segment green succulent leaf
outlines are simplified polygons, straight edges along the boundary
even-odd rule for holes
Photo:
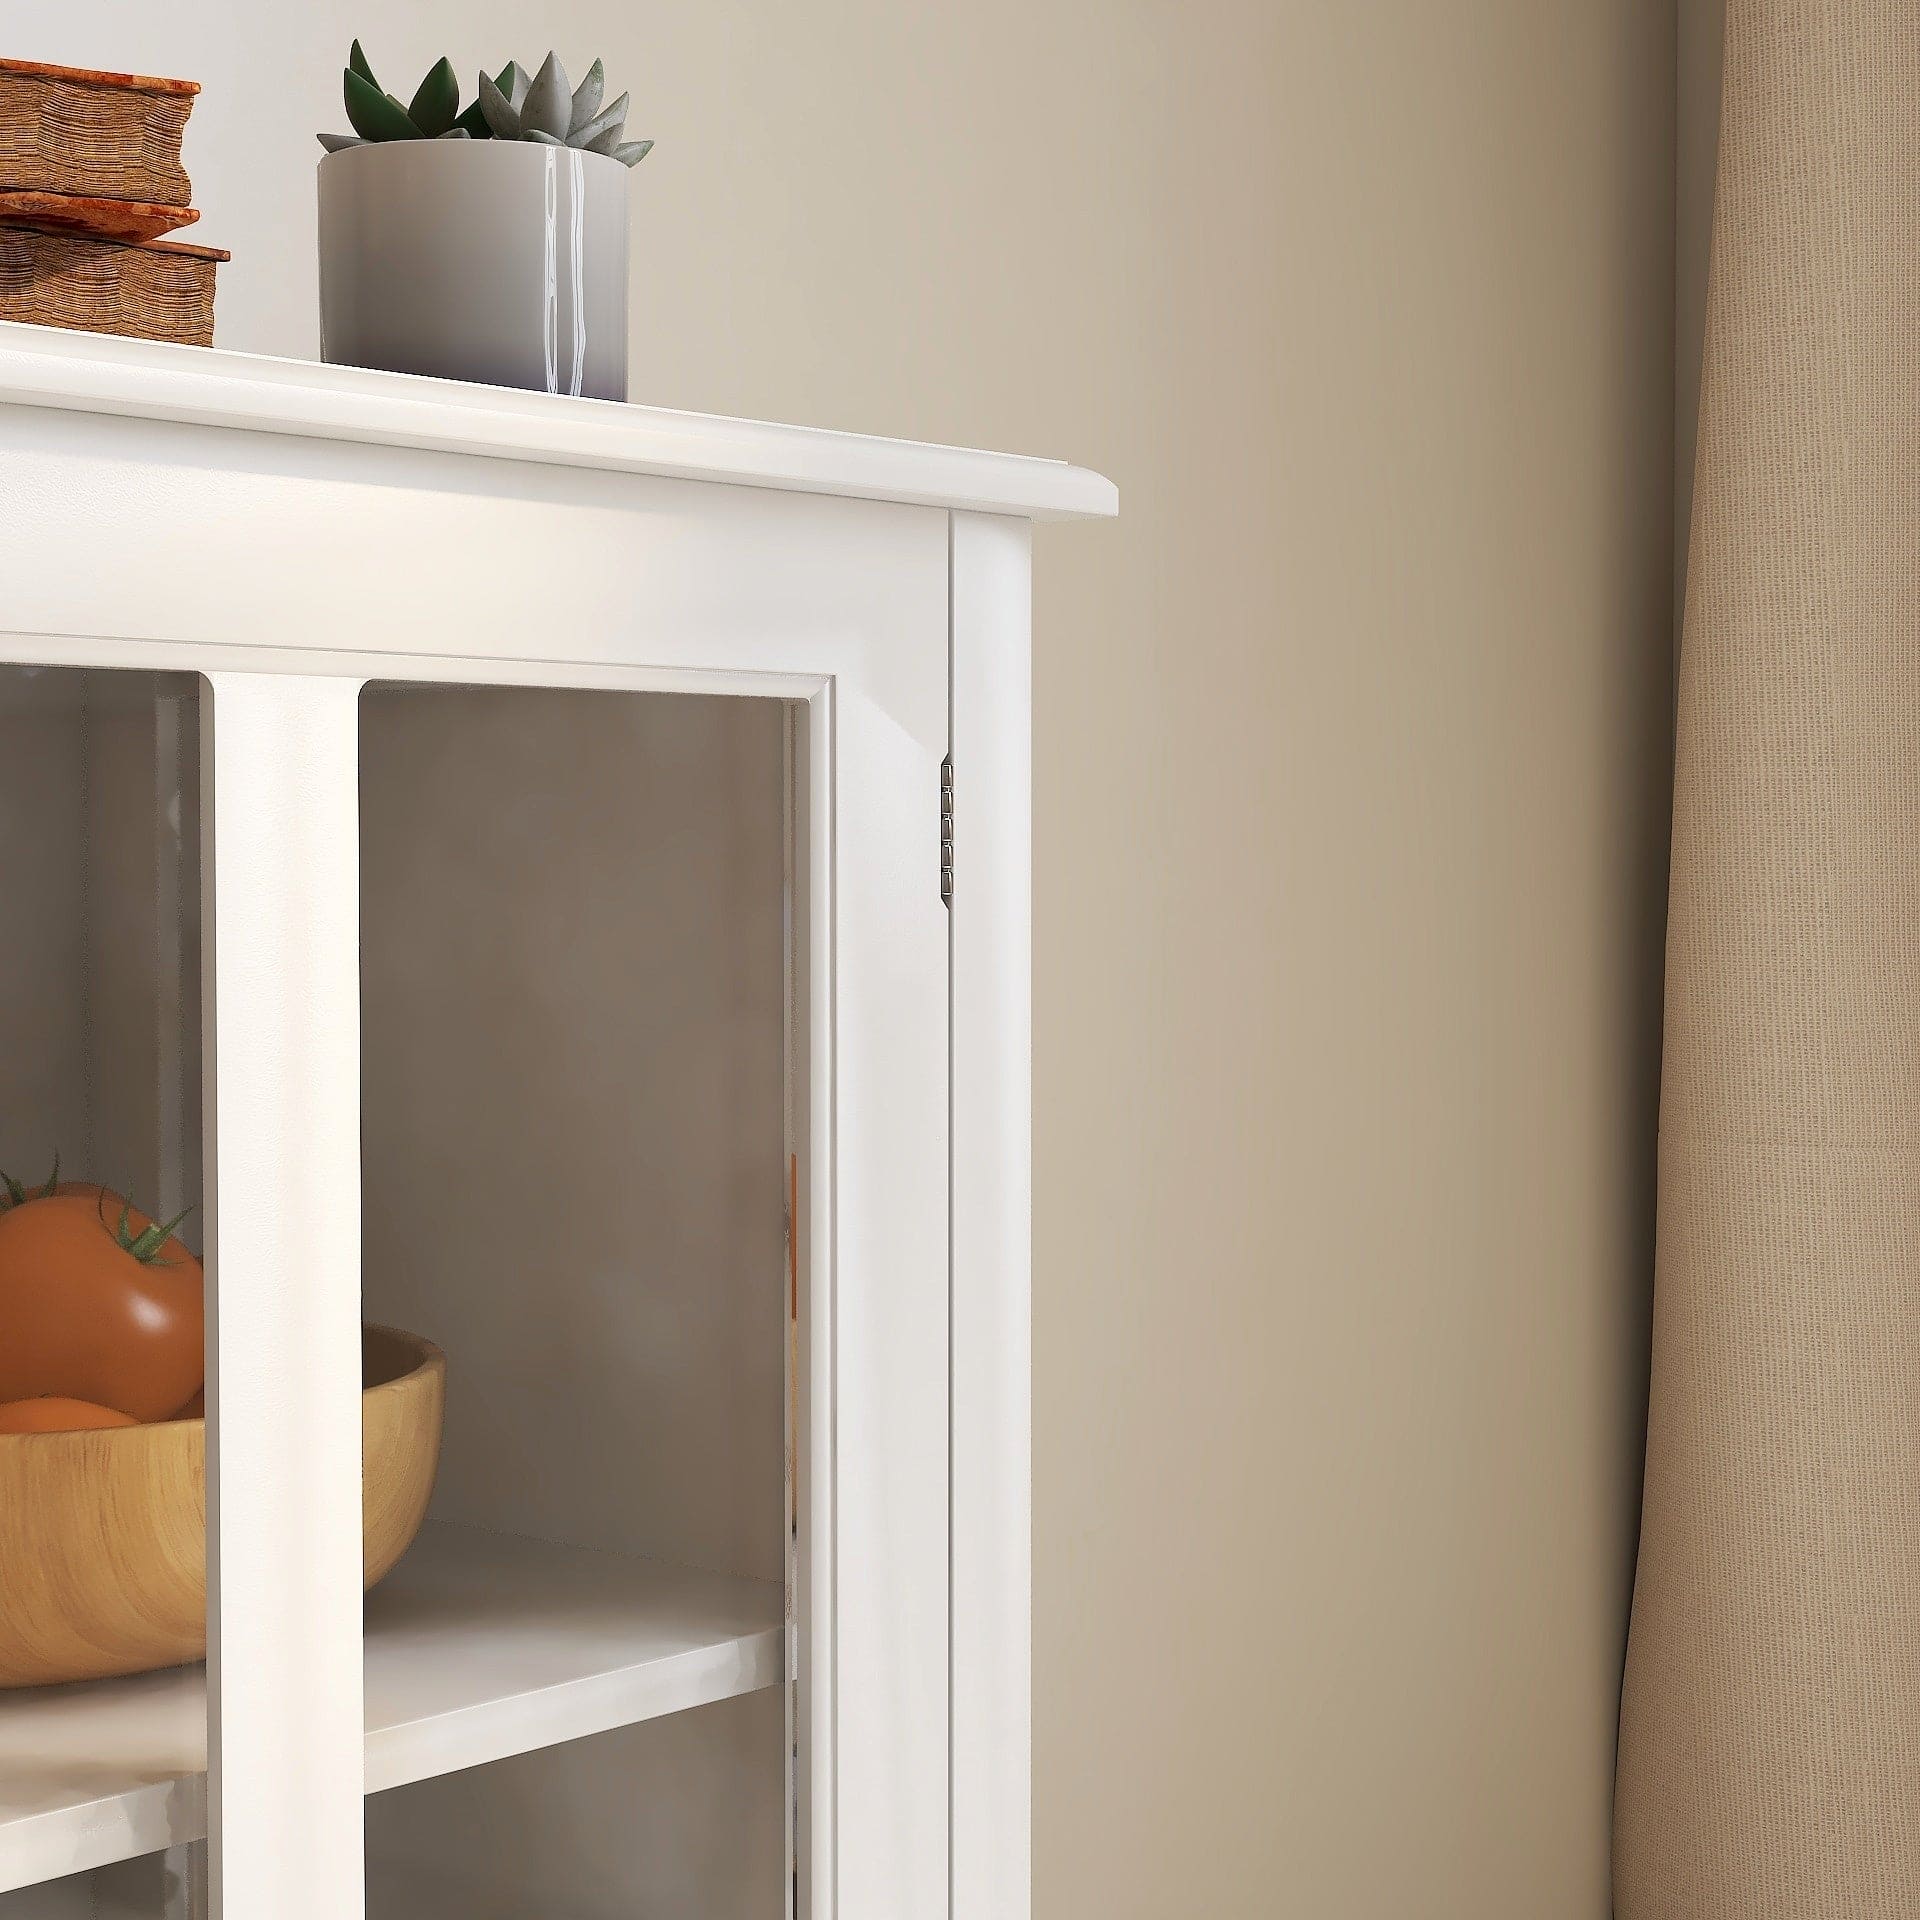
[[[520,108],[520,120],[523,137],[542,132],[565,144],[571,116],[571,89],[566,73],[555,53],[550,51],[535,77]]]
[[[590,120],[569,132],[568,141],[570,145],[599,152],[610,152],[612,145],[619,140],[629,103],[629,95],[623,92],[618,98]]]
[[[604,105],[605,68],[597,57],[578,86],[570,91],[567,74],[556,53],[550,51],[533,77],[511,60],[495,75],[479,72],[477,97],[462,110],[458,79],[449,59],[436,60],[407,104],[380,88],[360,42],[355,39],[343,77],[343,95],[352,133],[317,135],[329,155],[361,144],[425,138],[500,139],[569,147],[612,157],[631,168],[651,150],[652,141],[628,141],[623,138],[629,94]]]
[[[605,79],[603,62],[596,57],[572,97],[568,131],[570,142],[572,134],[580,130],[597,115],[601,108]]]
[[[407,109],[410,118],[425,138],[436,138],[453,126],[459,108],[459,82],[450,61],[443,56],[427,72]]]
[[[496,84],[518,113],[524,102],[530,87],[530,78],[516,61],[510,61],[496,79]]]
[[[493,137],[504,140],[516,140],[520,135],[519,115],[501,85],[483,72],[479,78],[479,98],[483,113]]]
[[[346,111],[355,131],[368,141],[380,142],[420,138],[419,130],[403,106],[350,68],[345,71],[343,80]]]

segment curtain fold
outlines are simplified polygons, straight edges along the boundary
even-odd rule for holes
[[[1920,6],[1910,0],[1730,0],[1690,568],[1679,679],[1652,1379],[1643,1519],[1621,1720],[1614,1845],[1617,1920],[1915,1920],[1920,1901]]]

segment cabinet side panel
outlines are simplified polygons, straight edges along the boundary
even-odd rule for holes
[[[1030,1780],[1031,781],[1030,528],[1023,522],[957,514],[953,521],[952,716],[956,830],[952,919],[952,1576],[953,1920],[1026,1920],[1031,1905]]]

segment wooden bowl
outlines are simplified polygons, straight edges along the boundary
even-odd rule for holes
[[[205,1422],[195,1419],[82,1431],[0,1436],[0,1688],[43,1685],[145,1671],[197,1660],[205,1654]],[[437,1468],[444,1405],[445,1357],[432,1343],[388,1327],[363,1328],[363,1525],[365,1585],[384,1578],[412,1542],[425,1515]]]

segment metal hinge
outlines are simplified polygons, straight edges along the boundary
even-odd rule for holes
[[[952,758],[950,754],[943,758],[941,765],[940,808],[940,891],[943,904],[950,908],[953,897],[954,863],[954,782]]]

